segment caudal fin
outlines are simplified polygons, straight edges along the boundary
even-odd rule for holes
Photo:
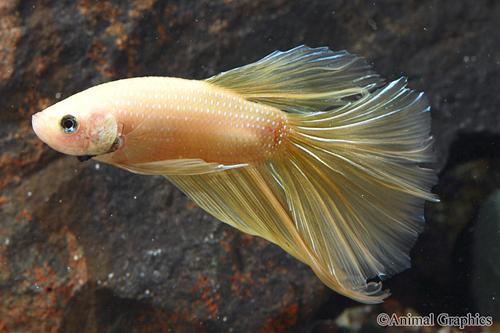
[[[432,170],[419,167],[416,163],[433,161],[434,157],[431,149],[429,108],[426,99],[422,95],[406,89],[406,79],[400,79],[391,83],[384,88],[357,101],[332,111],[303,114],[290,114],[289,118],[294,131],[287,157],[290,162],[273,165],[298,230],[315,261],[310,263],[323,281],[341,293],[357,300],[368,303],[381,300],[384,296],[380,291],[381,285],[366,282],[367,278],[378,276],[382,279],[410,267],[409,251],[424,227],[423,209],[425,200],[438,200],[428,191],[436,181],[436,175]]]

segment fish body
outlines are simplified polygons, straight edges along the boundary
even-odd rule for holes
[[[406,88],[406,80],[400,79],[376,90],[383,82],[362,59],[346,52],[333,52],[325,48],[312,49],[302,46],[286,52],[276,52],[257,62],[218,75],[203,81],[161,77],[131,78],[98,85],[68,98],[33,116],[33,128],[41,140],[60,152],[107,163],[138,173],[164,175],[203,208],[219,219],[245,232],[262,237],[277,244],[296,258],[310,265],[322,281],[338,292],[364,303],[379,303],[390,294],[381,289],[381,283],[367,282],[370,277],[378,276],[382,279],[409,267],[408,252],[422,229],[424,200],[438,200],[428,191],[436,179],[433,171],[418,167],[416,163],[432,161],[429,108],[423,96]]]
[[[93,104],[86,116],[92,115],[93,119],[79,121],[80,125],[97,123],[101,120],[113,118],[116,126],[103,125],[102,128],[109,128],[114,133],[106,139],[102,137],[103,130],[77,138],[81,144],[81,150],[66,150],[69,154],[80,155],[96,155],[95,160],[117,165],[126,168],[130,165],[140,165],[160,161],[183,160],[201,160],[226,166],[248,164],[269,159],[272,155],[280,152],[280,147],[288,134],[286,114],[277,108],[249,101],[239,94],[203,81],[161,77],[148,77],[121,80],[97,86],[62,102],[53,109],[48,108],[42,119],[38,120],[38,115],[34,115],[34,130],[47,143],[57,150],[61,150],[60,145],[76,137],[77,133],[71,136],[54,127],[60,126],[60,120],[49,116],[54,109],[56,115],[60,109],[75,110],[81,105]],[[106,142],[101,151],[90,151],[87,144],[89,141]],[[106,154],[111,148],[116,137],[125,142],[111,154]],[[93,134],[97,139],[92,140]]]

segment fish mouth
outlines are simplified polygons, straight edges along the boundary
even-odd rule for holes
[[[40,112],[39,112],[32,115],[32,127],[36,135],[44,142],[46,142],[46,137],[44,127],[44,123],[40,117]]]
[[[54,133],[54,131],[50,124],[54,122],[53,118],[46,116],[43,112],[39,112],[32,115],[32,128],[38,138],[43,142],[52,148],[59,152],[71,155],[75,155],[65,149],[64,145],[61,144],[58,139],[58,133]]]

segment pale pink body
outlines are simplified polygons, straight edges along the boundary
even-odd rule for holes
[[[96,91],[96,98],[105,100],[110,113],[114,116],[118,124],[118,128],[125,137],[123,148],[111,154],[105,154],[95,158],[111,164],[133,164],[175,159],[201,159],[208,163],[213,162],[225,165],[242,164],[268,159],[286,139],[287,122],[285,113],[273,107],[251,102],[235,93],[204,82],[174,78],[163,78],[152,77],[117,81],[100,86]]]

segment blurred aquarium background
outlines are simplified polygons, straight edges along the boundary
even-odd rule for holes
[[[129,0],[96,1],[0,0],[0,332],[73,332],[386,332],[499,332],[500,315],[500,2],[491,0],[353,1],[311,0]],[[287,50],[302,44],[314,47],[323,46],[362,55],[387,82],[407,75],[410,89],[425,92],[431,104],[432,128],[439,180],[433,191],[441,197],[441,203],[426,203],[426,226],[411,254],[413,267],[384,282],[393,294],[383,305],[365,306],[328,290],[309,269],[276,246],[222,224],[196,206],[164,178],[140,176],[92,161],[82,163],[56,152],[40,142],[31,129],[31,115],[60,100],[93,85],[121,78],[151,75],[201,79],[257,60],[276,50]],[[491,316],[496,323],[492,327],[443,328],[438,325],[422,327],[381,327],[376,320],[379,313],[422,316],[443,314]]]

